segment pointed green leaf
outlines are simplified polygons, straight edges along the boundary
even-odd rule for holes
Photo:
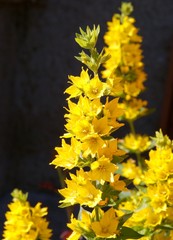
[[[133,212],[130,213],[126,214],[124,214],[119,220],[119,227],[121,227],[133,214]]]
[[[119,240],[134,239],[138,239],[144,236],[140,234],[131,228],[125,227],[123,226],[120,230],[120,235],[115,239]]]

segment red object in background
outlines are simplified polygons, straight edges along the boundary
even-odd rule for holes
[[[41,190],[45,190],[49,191],[56,192],[57,189],[55,187],[52,182],[46,181],[44,182],[42,182],[39,186],[39,187]]]
[[[70,230],[65,230],[61,233],[60,238],[61,240],[65,240],[71,235],[72,231]]]

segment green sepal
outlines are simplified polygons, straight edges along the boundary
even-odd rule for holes
[[[57,206],[60,208],[63,208],[68,207],[73,205],[69,202],[70,203],[63,203]]]
[[[113,158],[112,163],[117,164],[118,164],[122,162],[129,157],[128,156],[126,153],[125,155],[121,156],[115,156],[114,154]]]
[[[12,198],[13,196],[13,201],[19,200],[21,202],[26,202],[28,197],[28,193],[26,193],[24,194],[21,190],[17,189],[14,189],[11,194]]]
[[[85,49],[90,49],[94,48],[97,42],[98,36],[100,32],[100,27],[98,24],[97,29],[95,26],[94,24],[93,29],[89,29],[91,28],[88,26],[86,27],[86,31],[83,31],[81,27],[80,29],[79,27],[80,33],[76,33],[76,36],[75,40],[80,46],[81,47]]]
[[[121,227],[133,214],[133,212],[131,212],[129,213],[125,214],[121,217],[119,219],[119,223],[118,228],[122,228]]]

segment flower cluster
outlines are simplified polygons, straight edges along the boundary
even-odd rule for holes
[[[60,207],[67,207],[76,204],[80,205],[80,212],[77,220],[72,214],[71,221],[67,226],[73,231],[68,240],[77,240],[82,236],[88,239],[105,239],[109,238],[118,239],[124,239],[127,235],[136,238],[141,235],[127,227],[123,227],[124,222],[128,219],[129,215],[123,218],[117,217],[116,210],[119,199],[119,193],[123,191],[127,191],[126,183],[120,179],[120,175],[115,172],[118,170],[118,163],[123,160],[124,151],[118,148],[118,140],[115,136],[115,131],[124,125],[117,120],[123,115],[123,110],[118,106],[119,98],[117,97],[123,90],[122,84],[111,84],[114,80],[113,76],[103,80],[100,75],[100,68],[110,57],[104,51],[98,52],[96,48],[96,44],[99,32],[99,28],[94,26],[91,30],[88,26],[85,31],[81,29],[79,34],[76,34],[76,42],[84,49],[76,58],[84,64],[86,68],[82,67],[81,72],[79,76],[69,76],[69,80],[70,85],[64,92],[69,95],[67,101],[68,106],[66,110],[65,118],[67,123],[65,125],[66,132],[62,137],[62,146],[54,149],[58,152],[52,163],[57,168],[61,167],[69,170],[69,176],[65,181],[66,187],[59,190],[64,199],[60,201],[61,203]]]
[[[166,239],[173,240],[173,220],[172,216],[173,206],[173,174],[172,170],[173,162],[173,146],[172,142],[168,137],[163,135],[161,129],[160,132],[156,132],[156,136],[157,137],[153,138],[155,144],[155,148],[149,151],[149,159],[146,159],[145,162],[147,167],[142,172],[138,166],[138,176],[134,176],[137,171],[135,168],[130,168],[131,165],[127,166],[127,163],[124,167],[126,175],[130,176],[135,179],[134,184],[138,187],[138,191],[132,190],[129,198],[128,198],[120,204],[119,209],[120,210],[119,214],[122,215],[121,211],[125,210],[134,211],[133,215],[125,224],[132,227],[146,236],[142,238],[146,240],[155,239],[159,240]],[[131,173],[127,174],[130,169]]]
[[[27,194],[22,193],[20,190],[15,189],[12,193],[13,199],[13,201],[8,205],[9,211],[6,212],[6,220],[4,224],[3,240],[48,240],[50,239],[52,235],[52,231],[48,228],[48,223],[45,217],[47,214],[47,209],[46,207],[42,208],[41,203],[37,203],[35,207],[31,207],[29,202],[27,200]]]
[[[145,89],[144,83],[146,79],[146,74],[144,70],[143,58],[141,45],[142,39],[138,32],[138,29],[134,26],[135,20],[133,17],[129,16],[133,10],[131,3],[123,3],[120,9],[121,13],[113,15],[112,21],[108,22],[108,30],[105,34],[104,39],[107,46],[105,49],[106,53],[112,56],[105,62],[104,67],[103,76],[107,78],[113,78],[115,83],[118,82],[122,85],[123,90],[120,95],[121,97],[121,101],[118,106],[124,110],[124,114],[121,117],[121,119],[127,122],[130,126],[131,134],[126,137],[121,143],[122,147],[128,152],[132,152],[136,151],[141,152],[148,150],[150,146],[150,142],[147,136],[140,135],[135,133],[134,122],[141,117],[148,114],[147,102],[139,98],[139,96]],[[131,143],[135,144],[132,147]]]
[[[84,30],[80,28],[80,33],[76,33],[76,41],[82,49],[76,59],[82,63],[81,73],[77,76],[69,75],[69,85],[65,92],[67,96],[67,103],[65,116],[65,133],[61,137],[62,141],[61,146],[55,147],[56,153],[55,159],[50,164],[55,166],[62,177],[61,170],[65,170],[65,184],[58,190],[62,197],[59,205],[63,208],[78,205],[79,209],[78,217],[72,213],[67,225],[70,230],[63,233],[60,238],[71,240],[77,240],[83,238],[87,240],[124,240],[128,239],[155,240],[173,240],[173,143],[167,135],[163,135],[162,131],[157,131],[155,137],[151,137],[137,133],[135,127],[136,120],[146,115],[151,111],[147,108],[148,103],[140,98],[140,94],[145,90],[144,84],[146,77],[144,70],[143,57],[141,47],[142,39],[135,25],[135,19],[130,16],[133,10],[131,3],[122,3],[119,14],[115,14],[108,24],[108,30],[104,37],[106,47],[99,53],[96,46],[100,30],[99,26],[88,27]],[[18,190],[12,192],[13,202],[9,204],[9,210],[6,214],[6,220],[4,227],[3,240],[49,240],[52,234],[45,217],[47,213],[47,208],[41,208],[41,203],[32,208],[27,200],[27,195]],[[130,130],[121,140],[117,135],[117,130],[127,122]]]
[[[121,14],[114,15],[112,21],[108,23],[108,31],[105,35],[105,41],[107,45],[106,52],[112,56],[104,65],[105,69],[102,74],[106,77],[110,75],[120,79],[119,81],[123,86],[123,92],[121,95],[121,101],[118,105],[123,108],[124,114],[120,119],[129,123],[131,133],[127,134],[123,139],[119,140],[119,147],[129,154],[129,158],[119,165],[121,175],[133,181],[133,186],[128,196],[126,193],[121,195],[123,201],[119,204],[117,214],[121,217],[125,212],[132,211],[133,215],[128,219],[124,225],[130,227],[144,235],[141,239],[146,240],[152,240],[173,239],[173,231],[172,204],[173,196],[172,189],[173,175],[172,171],[173,157],[173,143],[166,135],[164,136],[161,131],[156,133],[156,137],[152,138],[145,135],[137,134],[135,128],[135,121],[149,112],[147,108],[147,102],[139,99],[139,94],[145,89],[143,84],[146,75],[143,70],[142,58],[140,45],[141,39],[138,35],[138,31],[133,25],[135,20],[129,16],[133,6],[129,3],[121,5]]]
[[[99,31],[99,27],[91,29],[87,26],[86,31],[80,29],[80,34],[76,34],[76,42],[84,49],[76,58],[88,68],[83,67],[79,76],[69,76],[70,86],[64,91],[68,96],[67,101],[68,105],[65,116],[67,123],[65,124],[66,132],[62,137],[62,146],[56,148],[57,154],[52,163],[57,168],[61,167],[70,171],[69,176],[65,181],[66,187],[59,190],[64,199],[60,201],[62,208],[77,204],[81,207],[77,219],[72,213],[71,222],[66,225],[73,231],[68,240],[78,240],[81,236],[90,239],[98,240],[105,239],[135,239],[150,240],[173,239],[173,219],[171,214],[173,206],[172,202],[173,178],[172,168],[173,160],[173,142],[161,132],[157,132],[154,138],[136,133],[135,126],[135,121],[141,117],[148,114],[147,102],[139,98],[141,92],[145,90],[144,82],[146,78],[141,47],[142,38],[138,35],[138,29],[134,26],[135,20],[130,15],[134,7],[129,3],[123,3],[120,10],[120,14],[115,14],[108,24],[108,30],[105,35],[106,49],[98,53],[96,47]],[[131,132],[122,139],[116,137],[116,130],[123,125],[121,121],[128,122]],[[133,183],[130,190],[127,183]],[[100,66],[103,66],[102,70],[100,75]]]

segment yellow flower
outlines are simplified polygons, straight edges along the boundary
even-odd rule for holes
[[[100,99],[97,99],[91,100],[86,97],[84,97],[80,96],[78,101],[77,104],[69,100],[68,101],[68,105],[69,109],[66,110],[70,113],[65,114],[65,117],[67,120],[66,128],[69,133],[64,134],[64,137],[71,137],[74,135],[73,131],[74,125],[76,125],[80,118],[81,119],[86,119],[86,121],[91,122],[92,122],[93,118],[98,116],[101,112],[103,107],[101,101],[100,103]]]
[[[118,129],[119,128],[125,124],[120,123],[117,121],[118,117],[122,116],[123,112],[122,108],[119,107],[118,102],[119,99],[117,98],[112,99],[114,100],[108,101],[108,97],[106,100],[106,102],[103,110],[104,116],[106,116],[107,117],[109,126],[113,127],[112,128],[112,131],[114,131]]]
[[[69,76],[70,81],[71,79],[72,85],[65,90],[65,94],[66,93],[70,95],[68,99],[80,96],[83,92],[83,90],[85,86],[90,80],[90,78],[88,74],[88,71],[85,71],[83,68],[80,75],[80,77],[78,76]]]
[[[108,120],[106,116],[101,118],[100,119],[94,118],[92,122],[93,127],[95,132],[101,136],[108,135],[111,129],[111,128],[108,124]]]
[[[122,175],[127,178],[129,179],[133,179],[134,184],[136,185],[140,184],[143,180],[143,176],[142,171],[140,167],[136,165],[135,161],[132,159],[128,159],[128,161],[123,163],[122,164],[123,168],[122,169]]]
[[[113,139],[107,140],[105,140],[105,144],[102,148],[98,150],[98,155],[99,157],[103,156],[103,155],[111,160],[112,160],[113,156],[121,156],[125,154],[126,153],[122,150],[118,149],[117,144],[117,139],[111,138]]]
[[[88,84],[85,84],[84,88],[84,92],[86,96],[90,99],[94,99],[99,98],[103,96],[106,89],[106,84],[101,81],[100,80],[98,76],[97,75],[93,77]]]
[[[79,99],[78,104],[77,102],[78,109],[79,107],[82,113],[82,114],[78,116],[80,116],[83,115],[87,117],[91,120],[95,117],[99,115],[101,112],[103,107],[101,102],[100,99],[95,99],[91,100],[86,97],[82,97],[82,95]],[[74,112],[75,114],[75,111]]]
[[[91,172],[89,172],[89,178],[90,176],[92,180],[98,180],[98,181],[102,180],[110,182],[112,177],[112,174],[116,171],[118,167],[114,164],[110,162],[110,159],[103,156],[102,157],[98,159],[91,164]]]
[[[86,117],[80,117],[80,119],[79,117],[77,121],[76,119],[74,120],[69,121],[71,120],[69,120],[67,124],[65,126],[68,132],[70,132],[72,136],[74,136],[78,139],[82,141],[82,139],[88,135],[89,134],[93,134],[94,132],[93,125],[88,121]]]
[[[124,110],[124,114],[123,116],[125,120],[134,120],[140,117],[145,115],[147,113],[148,109],[146,108],[147,104],[147,101],[142,101],[144,100],[133,98],[135,99],[131,99],[133,100],[127,102],[119,103],[119,107],[123,109]]]
[[[73,213],[71,217],[71,222],[66,225],[73,231],[68,240],[77,240],[79,239],[81,235],[87,238],[87,236],[93,237],[93,238],[95,237],[95,233],[93,231],[91,226],[92,222],[96,221],[96,216],[95,209],[91,212],[84,210],[81,206],[79,214],[79,218],[78,219],[74,218]],[[99,217],[103,216],[104,212],[99,207],[98,209],[98,213]]]
[[[69,227],[72,231],[73,229],[73,233],[72,236],[68,239],[73,239],[74,237],[74,233],[80,237],[80,236],[84,234],[89,233],[92,231],[91,226],[91,215],[92,215],[91,213],[87,211],[82,208],[81,207],[80,214],[80,220],[76,220],[78,219],[74,218],[73,213],[71,217],[71,222],[66,225]]]
[[[114,121],[123,114],[123,112],[122,108],[120,108],[118,104],[119,98],[114,98],[113,100],[109,101],[107,97],[104,109],[104,115],[111,119],[114,119]]]
[[[88,179],[87,173],[85,173],[81,168],[80,170],[76,172],[76,175],[72,174],[70,174],[71,178],[71,180],[66,179],[66,180],[67,187],[58,191],[63,195],[65,199],[60,201],[61,204],[62,202],[64,206],[68,206],[73,205],[77,203],[91,207],[95,207],[100,201],[102,192],[93,185]]]
[[[144,224],[144,226],[149,227],[155,227],[160,224],[161,224],[162,218],[161,214],[156,213],[150,208],[148,208],[148,210],[146,220]]]
[[[100,220],[101,221],[98,221],[92,222],[91,227],[94,232],[98,238],[99,237],[104,238],[115,237],[118,232],[117,227],[119,222],[117,216],[116,218],[115,210],[112,208],[111,208],[107,211],[106,211]]]
[[[113,179],[112,179],[110,184],[115,190],[120,191],[127,191],[126,184],[123,180],[119,180],[120,175],[119,174],[115,174],[117,175],[114,175]]]
[[[157,185],[149,185],[147,188],[147,195],[149,196],[150,200],[150,204],[153,208],[155,213],[158,213],[156,214],[163,212],[167,210],[167,200],[170,193],[168,187],[167,188],[166,184],[158,182]]]
[[[104,145],[105,144],[103,139],[96,133],[92,134],[91,134],[87,136],[83,139],[83,147],[84,151],[86,151],[91,154],[96,154],[99,150],[99,149],[103,147]]]
[[[57,151],[58,155],[56,155],[55,159],[49,164],[51,164],[55,165],[56,169],[58,167],[63,167],[67,169],[71,169],[76,166],[77,166],[78,160],[81,150],[81,143],[74,138],[71,138],[71,144],[67,144],[63,138],[62,141],[62,147],[56,147],[55,150]]]
[[[109,75],[111,76],[107,78],[106,81],[107,85],[107,89],[108,93],[112,96],[116,96],[114,97],[120,96],[123,92],[123,85],[121,81],[122,81],[122,78],[118,76],[114,76],[114,74],[111,75],[113,76]]]
[[[148,150],[151,145],[151,142],[148,136],[137,134],[133,135],[135,134],[129,133],[131,134],[126,135],[122,142],[119,143],[122,144],[122,148],[128,152],[130,151],[131,152],[143,152],[147,150]]]
[[[155,150],[150,150],[149,155],[149,159],[146,163],[148,167],[148,171],[146,171],[145,176],[146,176],[145,180],[146,184],[151,184],[156,182],[157,181],[163,181],[168,179],[169,175],[172,175],[172,168],[169,167],[173,166],[173,154],[171,150],[172,149],[161,149],[159,148]]]
[[[91,208],[93,208],[98,205],[101,200],[102,192],[98,189],[89,181],[88,180],[84,186],[79,186],[78,193],[79,193],[76,199],[77,203],[78,203],[83,206],[87,206]]]

